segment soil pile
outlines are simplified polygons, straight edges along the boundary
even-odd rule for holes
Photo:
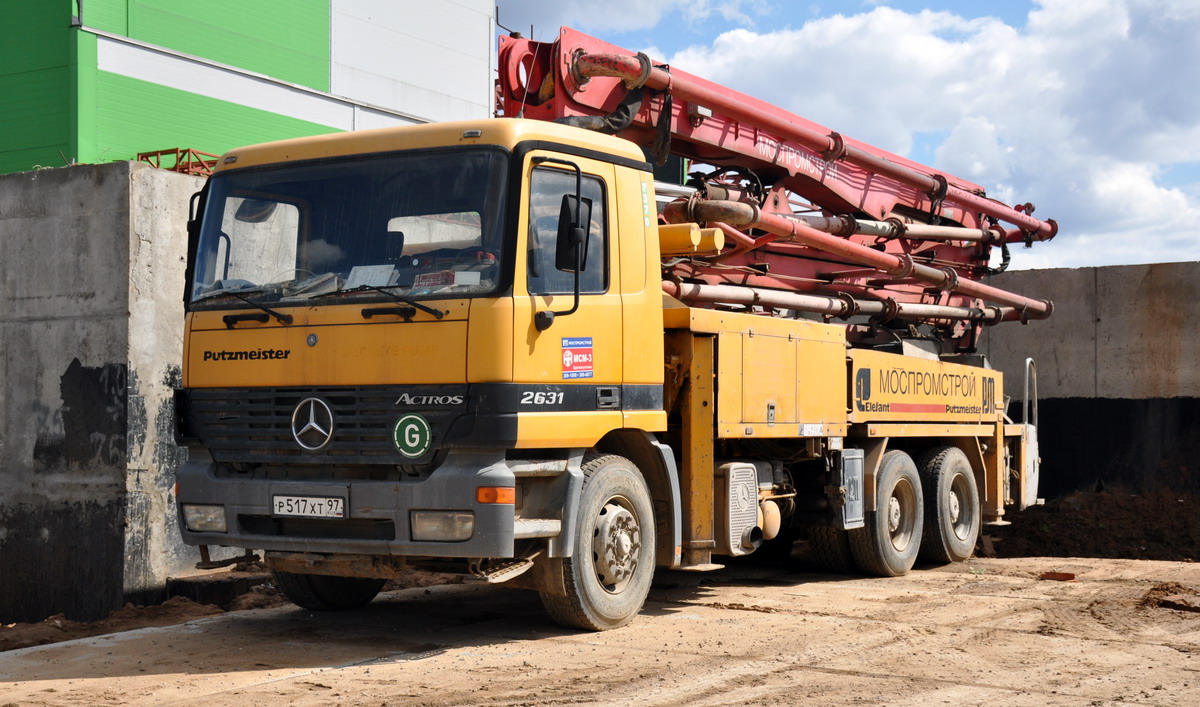
[[[179,624],[196,618],[223,613],[217,606],[199,604],[183,597],[173,597],[161,605],[145,606],[136,606],[129,604],[109,615],[106,619],[92,622],[80,622],[66,619],[62,613],[35,623],[17,623],[0,625],[0,651],[4,651],[147,627]]]
[[[1163,608],[1193,612],[1200,612],[1200,592],[1194,588],[1175,582],[1166,582],[1157,584],[1147,591],[1140,602],[1141,606],[1153,608]]]
[[[1013,525],[997,528],[985,527],[984,534],[992,537],[996,555],[1000,557],[1027,557],[1032,556],[1118,558],[1175,561],[1195,561],[1200,558],[1200,514],[1194,512],[1200,497],[1163,490],[1139,495],[1123,488],[1112,487],[1092,492],[1077,492],[1022,511],[1009,510],[1005,517]]]

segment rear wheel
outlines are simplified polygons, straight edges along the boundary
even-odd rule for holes
[[[279,571],[273,571],[274,580],[277,588],[291,601],[301,607],[312,610],[334,610],[354,608],[367,604],[377,595],[385,583],[385,579],[347,577],[324,575],[301,574]]]
[[[893,450],[884,455],[876,479],[875,510],[866,512],[864,528],[849,530],[850,547],[857,566],[866,573],[882,576],[897,576],[906,574],[914,565],[921,542],[924,512],[921,483],[916,467],[911,457],[903,451]]]
[[[813,560],[818,567],[827,571],[839,573],[848,573],[856,570],[847,530],[830,526],[813,526],[808,529],[809,539]]]
[[[566,596],[542,592],[541,599],[549,615],[562,626],[592,630],[606,630],[627,624],[641,609],[649,591],[655,564],[655,527],[649,493],[641,472],[627,459],[612,454],[588,459],[583,465],[585,480],[579,507],[579,522],[575,536],[572,556],[561,561],[562,583],[566,590]]]
[[[960,449],[953,447],[942,447],[931,450],[921,457],[920,469],[925,495],[924,531],[920,551],[921,559],[929,562],[944,563],[963,561],[969,558],[973,552],[981,529],[981,513],[976,480],[968,459]]]

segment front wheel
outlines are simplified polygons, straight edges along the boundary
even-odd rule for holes
[[[916,467],[911,457],[903,451],[893,450],[884,454],[876,479],[875,510],[866,513],[864,527],[849,531],[850,547],[857,565],[866,573],[881,576],[898,576],[907,574],[914,564],[921,543],[924,505],[921,484]]]
[[[597,631],[620,627],[630,621],[641,609],[649,592],[655,564],[655,545],[653,512],[648,490],[640,471],[628,460],[614,454],[587,459],[582,468],[585,479],[579,506],[579,519],[571,557],[561,560],[562,583],[566,590],[566,597],[544,592],[539,595],[547,611],[556,622],[565,626]]]
[[[385,579],[348,577],[325,575],[301,574],[275,570],[273,574],[275,585],[289,600],[303,608],[322,611],[355,608],[369,603],[379,592],[385,583]]]

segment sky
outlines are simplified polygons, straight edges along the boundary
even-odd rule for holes
[[[1037,217],[1058,221],[1060,233],[1053,241],[1013,250],[1012,269],[1132,264],[1200,260],[1200,0],[814,0],[498,0],[498,23],[538,39],[553,39],[560,25],[572,27],[677,68],[765,100],[829,128],[982,185],[990,196],[1011,203],[1034,202]]]

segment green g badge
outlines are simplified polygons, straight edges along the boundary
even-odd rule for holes
[[[432,435],[429,423],[419,414],[407,414],[398,419],[393,429],[394,444],[399,453],[408,458],[417,458],[425,454],[430,448]]]

